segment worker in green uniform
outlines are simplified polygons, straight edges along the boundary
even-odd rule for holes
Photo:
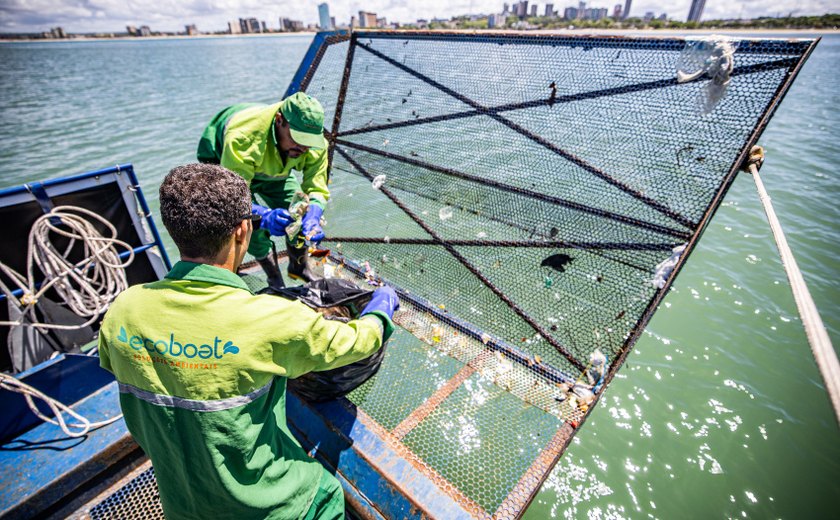
[[[115,300],[104,318],[98,341],[102,367],[116,374],[122,408],[129,431],[152,461],[164,512],[168,519],[331,519],[344,517],[344,498],[339,482],[301,448],[286,423],[286,380],[311,371],[321,371],[349,364],[373,354],[393,332],[392,315],[400,305],[392,288],[378,288],[358,319],[345,323],[326,319],[302,303],[270,295],[254,295],[235,272],[243,260],[255,223],[247,183],[239,176],[217,165],[195,164],[174,168],[160,187],[160,210],[163,222],[180,251],[181,258],[163,280],[129,288]]]
[[[293,219],[288,210],[296,193],[305,193],[310,205],[302,219],[301,231],[297,236],[287,237],[286,241],[289,258],[288,276],[309,282],[316,277],[309,265],[307,242],[316,244],[325,237],[321,225],[321,217],[329,197],[327,144],[323,134],[324,110],[318,101],[304,93],[298,92],[279,103],[267,105],[249,103],[233,105],[224,109],[213,118],[202,134],[197,151],[198,162],[218,164],[242,176],[249,183],[253,201],[253,212],[262,216],[260,229],[255,230],[248,251],[258,262],[267,274],[269,285],[281,289],[284,285],[282,276],[273,258],[269,257],[272,244],[270,236],[283,236]],[[302,181],[298,181],[292,170],[302,172]],[[264,202],[259,203],[257,196]]]

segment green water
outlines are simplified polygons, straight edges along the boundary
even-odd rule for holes
[[[840,488],[840,434],[812,356],[751,178],[740,176],[637,346],[526,514],[526,518],[829,518]],[[238,101],[274,102],[284,91],[311,39],[306,36],[185,40],[0,44],[0,188],[131,161],[154,209],[159,182],[171,167],[193,160],[196,141],[206,121],[220,108]],[[838,181],[840,121],[840,37],[830,35],[821,42],[760,140],[769,155],[761,174],[832,338],[840,340],[840,289]]]

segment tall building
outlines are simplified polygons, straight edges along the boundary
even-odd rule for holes
[[[500,14],[491,14],[488,18],[488,28],[494,28],[505,27],[507,15],[504,13]]]
[[[359,27],[358,22],[356,16],[351,16],[350,25],[351,28],[357,28]]]
[[[240,25],[238,21],[229,21],[228,24],[228,32],[231,34],[239,34],[241,33],[241,29]]]
[[[554,15],[554,5],[549,3],[545,5],[545,17],[553,17]]]
[[[377,25],[377,18],[376,13],[367,12],[359,11],[359,19],[360,27],[365,28],[375,28]]]
[[[688,22],[699,22],[702,16],[702,14],[705,4],[705,0],[692,0],[692,1],[688,17]]]
[[[292,20],[288,18],[279,18],[280,31],[285,32],[294,32],[303,30],[304,26],[303,22],[301,21]]]
[[[254,33],[261,33],[261,26],[259,21],[255,18],[248,18],[246,19],[240,18],[239,21],[241,33],[245,34]]]
[[[632,0],[625,0],[625,2],[623,12],[623,19],[627,19],[630,15],[630,11],[632,3]]]
[[[577,18],[580,19],[585,19],[586,17],[586,2],[579,2],[578,9],[578,14]]]
[[[319,21],[319,26],[320,30],[328,30],[332,29],[330,17],[328,4],[325,2],[318,5]]]
[[[189,25],[185,25],[185,31],[188,36],[192,36],[200,34],[199,33],[195,24],[191,24]]]
[[[528,12],[528,0],[523,0],[518,2],[515,6],[514,14],[521,19],[527,18]]]
[[[538,6],[535,4],[531,6],[530,15],[532,17],[536,17],[537,15],[538,10]]]
[[[622,18],[622,5],[617,3],[614,7],[613,14],[613,18],[616,20],[621,20]]]
[[[574,7],[567,7],[566,9],[565,7],[563,18],[566,20],[574,20],[578,18],[578,9]]]

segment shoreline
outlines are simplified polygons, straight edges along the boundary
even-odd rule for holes
[[[649,37],[658,35],[667,36],[683,35],[687,36],[695,34],[702,35],[758,35],[764,37],[798,35],[807,35],[820,36],[840,34],[840,29],[772,29],[764,28],[748,29],[744,28],[734,29],[672,29],[668,28],[658,29],[629,29],[559,28],[516,31],[483,29],[479,30],[467,29],[425,30],[396,30],[384,32],[403,32],[407,33],[428,32],[480,34],[493,33],[584,35],[608,35],[617,36],[624,35]],[[305,36],[312,37],[318,32],[306,31],[288,32],[241,34],[203,34],[190,36],[186,35],[161,35],[142,37],[130,36],[98,37],[77,37],[60,39],[36,38],[4,38],[0,35],[0,43],[62,43],[112,41],[148,41],[229,38],[286,37]]]

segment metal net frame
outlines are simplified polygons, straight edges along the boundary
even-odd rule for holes
[[[376,31],[318,35],[287,93],[302,89],[323,103],[330,156],[332,201],[325,243],[332,251],[324,266],[331,274],[360,282],[383,281],[397,288],[404,306],[394,319],[407,333],[395,336],[380,374],[348,396],[362,421],[476,517],[517,518],[521,515],[625,359],[699,239],[754,144],[818,40],[707,40],[514,34]],[[607,369],[598,385],[589,379],[594,399],[582,399],[569,389],[588,380],[596,350],[607,357]]]

